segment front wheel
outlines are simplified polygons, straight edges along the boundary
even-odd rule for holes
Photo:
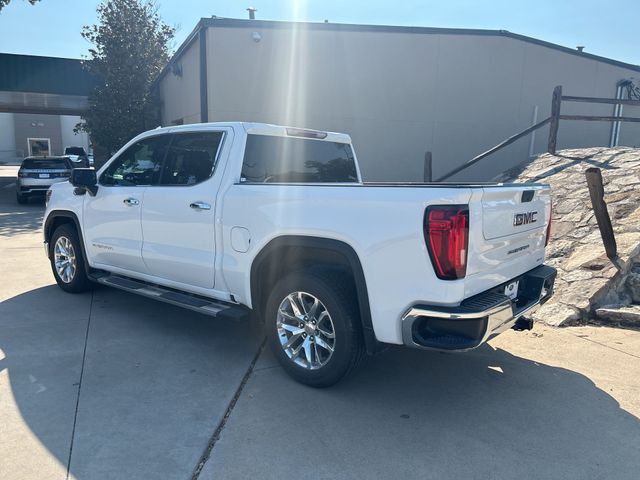
[[[321,275],[302,273],[292,273],[276,283],[268,299],[265,314],[265,318],[268,340],[278,360],[288,374],[301,383],[315,387],[327,387],[336,383],[355,369],[364,355],[364,349],[355,292],[354,288],[340,276],[333,278],[328,275]]]
[[[28,197],[24,195],[17,192],[16,195],[16,200],[18,204],[23,205],[28,203]]]
[[[79,238],[75,228],[70,225],[66,224],[57,228],[52,235],[49,247],[49,254],[51,265],[56,282],[62,290],[72,293],[80,293],[91,289],[93,285],[87,276],[85,267],[85,263]]]

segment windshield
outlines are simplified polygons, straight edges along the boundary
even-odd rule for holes
[[[47,159],[25,159],[22,164],[22,169],[68,169],[69,167],[66,159],[60,158],[51,158]]]

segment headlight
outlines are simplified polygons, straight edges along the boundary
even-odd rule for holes
[[[49,202],[52,194],[52,190],[50,189],[48,189],[46,193],[45,205],[48,205]]]

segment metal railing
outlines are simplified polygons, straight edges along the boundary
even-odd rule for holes
[[[556,86],[553,91],[550,116],[511,136],[490,149],[476,156],[460,166],[455,168],[434,180],[432,176],[432,155],[430,151],[425,154],[424,182],[441,182],[481,161],[485,158],[520,139],[549,124],[549,131],[547,151],[552,154],[556,153],[559,126],[561,120],[578,121],[628,122],[640,122],[640,118],[636,117],[612,116],[588,115],[571,115],[561,114],[562,102],[573,102],[635,106],[640,106],[640,100],[603,98],[598,97],[567,96],[562,94],[562,86]]]

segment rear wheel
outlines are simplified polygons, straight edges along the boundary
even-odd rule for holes
[[[57,228],[52,235],[49,247],[49,254],[52,270],[57,283],[65,292],[76,293],[84,292],[91,289],[93,285],[87,276],[85,267],[85,263],[79,238],[75,228],[70,225],[66,224]]]
[[[340,276],[319,275],[303,273],[292,273],[276,283],[269,297],[265,314],[265,319],[269,343],[277,358],[288,374],[301,383],[315,387],[326,387],[336,383],[355,369],[364,355],[364,349],[357,306],[354,289]]]
[[[27,203],[28,201],[28,197],[18,192],[16,192],[16,197],[17,203],[22,205]]]

